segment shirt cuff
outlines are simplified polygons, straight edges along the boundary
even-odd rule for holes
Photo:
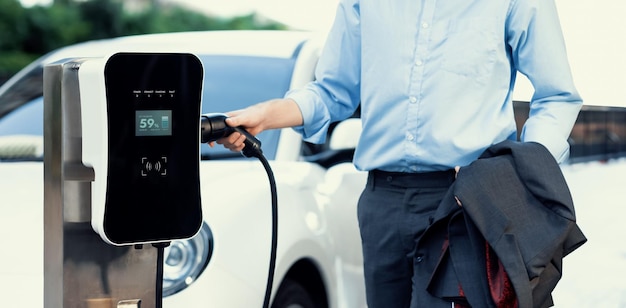
[[[302,135],[305,141],[313,143],[324,143],[326,139],[326,132],[330,123],[329,119],[328,110],[325,109],[323,103],[314,101],[316,96],[311,89],[304,89],[292,90],[286,93],[285,97],[294,100],[299,108],[303,119],[303,125],[292,128],[297,132]]]

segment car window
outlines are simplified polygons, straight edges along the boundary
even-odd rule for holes
[[[30,135],[43,136],[43,97],[39,96],[33,100],[29,101],[15,109],[11,112],[0,118],[0,136],[23,135]]]
[[[43,69],[41,65],[36,65],[22,76],[22,77],[7,88],[0,95],[0,119],[15,109],[43,95]]]
[[[204,79],[202,113],[211,113],[224,112],[244,108],[252,104],[278,97],[282,97],[289,88],[295,59],[223,55],[199,56],[204,65]],[[0,95],[0,136],[23,135],[43,136],[43,99],[42,95],[43,71],[42,67],[37,67],[26,74],[5,92]],[[265,156],[270,160],[275,157],[280,130],[265,131],[257,137],[262,143],[262,148]],[[227,150],[220,146],[212,148],[206,145],[201,145],[202,159],[241,158],[239,154]]]

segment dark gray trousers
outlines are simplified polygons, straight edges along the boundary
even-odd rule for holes
[[[410,307],[411,296],[430,296],[426,291],[424,286],[412,285],[414,262],[419,262],[420,255],[413,255],[416,240],[432,222],[432,216],[455,178],[454,170],[422,173],[393,173],[373,170],[369,174],[367,184],[359,200],[358,207],[358,219],[362,239],[367,300],[369,308],[399,308]],[[447,303],[442,301],[442,306]],[[450,307],[450,302],[445,307]]]

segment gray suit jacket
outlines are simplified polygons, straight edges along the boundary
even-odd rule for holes
[[[587,240],[576,224],[573,202],[566,182],[557,163],[545,147],[537,143],[523,143],[506,141],[488,148],[479,159],[470,165],[461,169],[455,182],[441,203],[431,226],[416,242],[416,254],[422,255],[424,250],[434,255],[439,250],[438,258],[431,257],[422,270],[421,277],[428,293],[436,298],[461,302],[465,300],[473,307],[495,307],[491,292],[494,288],[487,277],[486,256],[486,242],[497,257],[511,282],[520,308],[547,307],[552,305],[551,294],[561,276],[562,258],[583,244]],[[462,208],[457,205],[455,196],[462,202]],[[425,298],[424,307],[430,305]],[[459,295],[461,288],[463,296]]]

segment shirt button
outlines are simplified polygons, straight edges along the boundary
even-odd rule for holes
[[[425,22],[426,23],[424,23],[420,26],[423,26],[421,27],[425,29],[429,27],[429,24]]]
[[[423,64],[424,63],[420,60],[416,60],[415,63],[416,66],[422,66]]]
[[[410,95],[409,100],[411,103],[415,103],[417,102],[417,98],[415,96],[411,96]]]
[[[410,133],[406,133],[406,138],[409,142],[410,141],[414,140],[414,136]]]

